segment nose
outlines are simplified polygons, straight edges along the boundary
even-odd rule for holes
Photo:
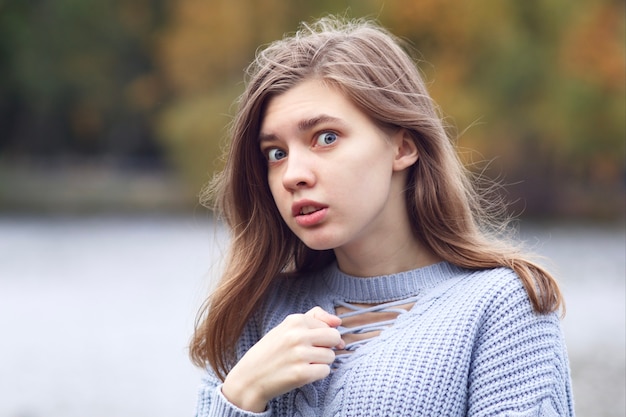
[[[312,187],[316,181],[316,176],[314,166],[314,162],[310,156],[308,155],[306,150],[291,150],[287,158],[282,178],[283,186],[290,191],[295,191],[302,188]]]

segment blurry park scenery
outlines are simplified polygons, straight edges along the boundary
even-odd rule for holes
[[[297,29],[298,23],[328,14],[375,18],[410,45],[464,159],[475,173],[500,180],[512,214],[519,216],[520,235],[549,260],[569,302],[564,327],[568,339],[578,416],[623,416],[626,412],[624,338],[626,154],[626,65],[625,2],[610,0],[569,1],[336,0],[0,0],[0,417],[124,417],[192,415],[199,374],[185,357],[195,312],[217,272],[226,236],[196,199],[202,187],[221,166],[220,154],[226,143],[226,128],[234,112],[233,102],[243,88],[243,71],[258,47]]]

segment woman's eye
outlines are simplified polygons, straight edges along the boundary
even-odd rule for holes
[[[271,162],[276,162],[286,157],[287,156],[286,152],[278,148],[273,148],[268,151],[268,160]]]
[[[329,145],[333,143],[337,140],[337,136],[335,133],[331,132],[325,132],[318,135],[317,140],[317,144],[323,146]]]

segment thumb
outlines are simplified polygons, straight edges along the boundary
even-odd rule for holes
[[[340,325],[342,321],[340,318],[335,315],[329,313],[324,310],[321,307],[317,306],[305,313],[305,316],[311,317],[325,323],[330,327],[336,327]]]

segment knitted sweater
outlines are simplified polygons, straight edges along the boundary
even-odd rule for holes
[[[534,313],[521,281],[513,271],[504,268],[471,272],[443,262],[423,268],[387,276],[360,278],[344,274],[334,265],[312,276],[280,280],[273,289],[265,306],[248,324],[238,344],[238,355],[242,355],[265,334],[291,313],[303,313],[318,305],[332,314],[337,303],[343,301],[365,304],[375,304],[417,296],[414,306],[405,314],[399,315],[394,324],[343,360],[328,377],[289,392],[271,400],[265,413],[252,413],[238,409],[222,395],[220,382],[209,369],[200,389],[197,410],[197,417],[249,417],[253,416],[300,417],[469,416],[562,417],[574,415],[568,359],[557,314],[541,315]]]

